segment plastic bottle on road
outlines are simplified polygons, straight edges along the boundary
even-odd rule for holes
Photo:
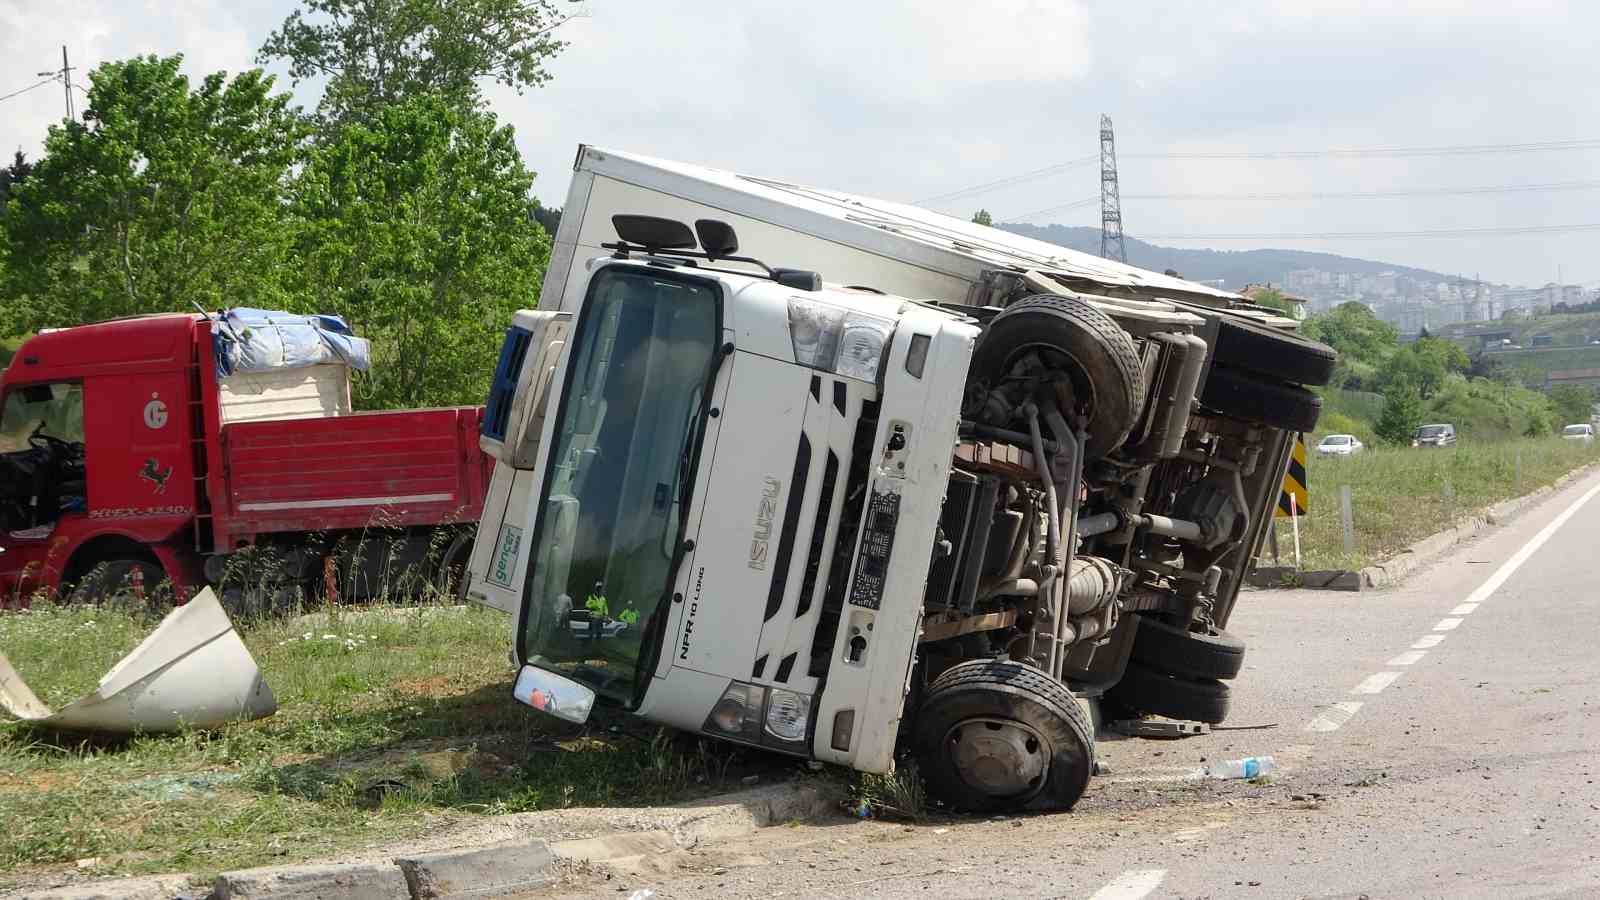
[[[1271,773],[1276,767],[1272,756],[1260,756],[1222,761],[1208,765],[1205,770],[1208,777],[1216,779],[1250,779]]]

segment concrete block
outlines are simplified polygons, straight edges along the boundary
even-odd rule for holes
[[[214,887],[214,897],[219,900],[384,900],[406,897],[408,888],[400,869],[390,864],[327,864],[315,865],[271,867],[226,872],[217,877]]]
[[[554,858],[549,846],[543,840],[500,844],[488,847],[403,857],[396,860],[412,900],[458,897],[495,897],[536,888],[552,881]]]

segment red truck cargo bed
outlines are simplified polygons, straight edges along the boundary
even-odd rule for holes
[[[479,407],[363,413],[341,417],[258,421],[229,424],[222,429],[226,509],[216,510],[219,537],[226,534],[227,546],[260,534],[477,521],[480,516],[491,464],[478,447]]]

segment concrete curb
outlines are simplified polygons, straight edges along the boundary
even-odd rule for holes
[[[1345,570],[1316,571],[1296,573],[1292,567],[1258,567],[1247,574],[1246,581],[1253,586],[1265,588],[1296,587],[1317,590],[1360,591],[1396,585],[1414,571],[1432,562],[1457,545],[1492,527],[1506,524],[1575,480],[1593,473],[1600,464],[1590,464],[1563,475],[1553,483],[1521,496],[1496,503],[1459,520],[1452,526],[1416,542],[1395,556],[1357,571]]]
[[[395,898],[492,897],[527,891],[556,880],[563,866],[606,865],[625,871],[640,869],[707,842],[747,834],[760,828],[819,817],[838,810],[845,795],[844,785],[820,780],[772,785],[674,807],[560,810],[495,817],[445,839],[454,846],[435,846],[427,841],[403,850],[369,854],[337,863],[266,867],[221,873],[208,894],[204,888],[189,888],[193,876],[181,874],[90,882],[24,893],[30,900],[172,900],[179,897],[210,900],[384,900]]]

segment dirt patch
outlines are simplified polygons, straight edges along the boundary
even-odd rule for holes
[[[63,773],[42,771],[20,774],[0,773],[0,789],[9,788],[19,788],[46,791],[77,783],[78,779]]]
[[[394,682],[391,688],[394,692],[420,696],[438,697],[448,695],[453,684],[451,679],[445,676],[434,676],[426,678],[401,680]]]

